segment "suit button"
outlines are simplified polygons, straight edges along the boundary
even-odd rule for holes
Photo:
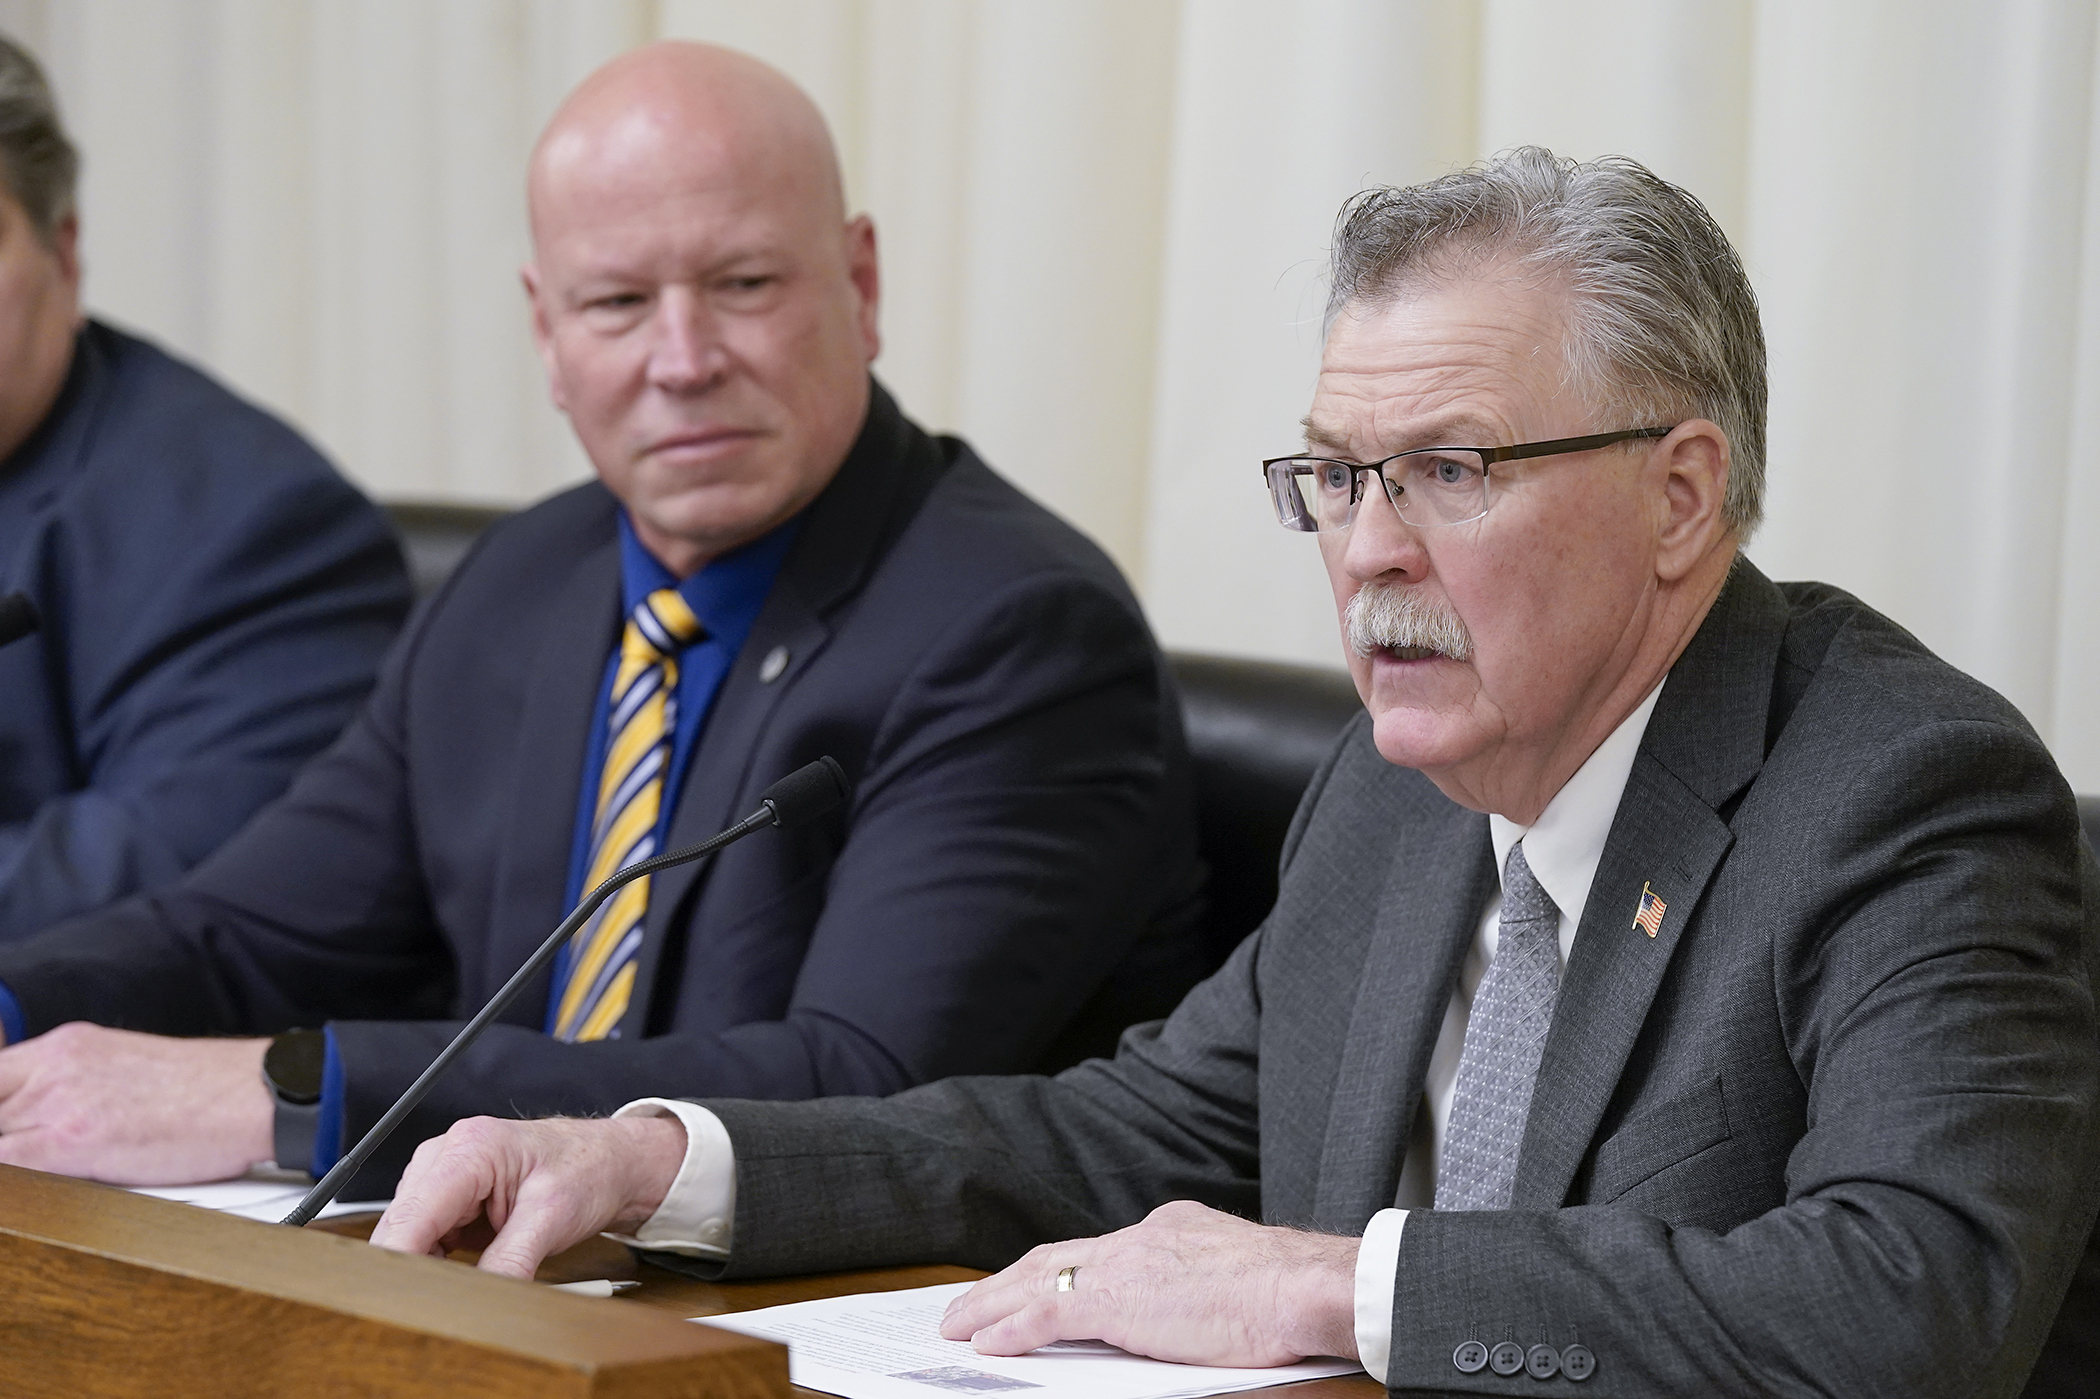
[[[1494,1346],[1490,1352],[1489,1363],[1495,1374],[1503,1376],[1511,1376],[1522,1370],[1525,1364],[1525,1350],[1513,1341],[1504,1341]]]
[[[1453,1363],[1456,1369],[1463,1373],[1472,1374],[1486,1367],[1488,1363],[1488,1351],[1486,1346],[1477,1340],[1468,1340],[1460,1344],[1453,1353]]]
[[[1596,1363],[1593,1353],[1586,1347],[1578,1343],[1568,1346],[1561,1352],[1560,1361],[1562,1371],[1569,1380],[1579,1382],[1587,1380],[1595,1371]]]
[[[1532,1378],[1543,1380],[1552,1378],[1560,1369],[1560,1358],[1557,1352],[1548,1345],[1538,1344],[1527,1350],[1525,1358],[1525,1368]]]

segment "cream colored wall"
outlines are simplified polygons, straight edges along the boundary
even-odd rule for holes
[[[1363,184],[1415,180],[1517,142],[1638,157],[1703,197],[1742,247],[1766,308],[1773,372],[1771,510],[1750,555],[1777,577],[1820,577],[1850,587],[2015,699],[2051,740],[2079,787],[2100,784],[2100,113],[2095,0],[820,0],[0,0],[0,24],[45,54],[89,163],[84,196],[90,303],[195,356],[303,425],[378,495],[527,501],[586,470],[539,383],[513,273],[525,250],[519,175],[531,136],[566,86],[606,56],[659,33],[717,38],[769,57],[808,86],[835,124],[854,200],[878,219],[888,286],[882,375],[925,423],[967,433],[996,464],[1098,537],[1133,575],[1169,644],[1333,663],[1333,617],[1310,543],[1272,525],[1253,463],[1292,446],[1316,365],[1321,263],[1335,207]]]

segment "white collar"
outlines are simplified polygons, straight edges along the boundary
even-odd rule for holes
[[[1531,827],[1523,827],[1498,814],[1489,816],[1498,881],[1511,848],[1522,839],[1529,867],[1561,913],[1565,930],[1577,928],[1636,755],[1663,686],[1660,682],[1600,745],[1548,803]]]

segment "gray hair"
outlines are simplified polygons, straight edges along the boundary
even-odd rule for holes
[[[1376,304],[1495,261],[1551,279],[1569,295],[1568,377],[1600,405],[1627,418],[1595,425],[1596,430],[1668,425],[1699,416],[1717,423],[1730,442],[1730,469],[1722,517],[1746,541],[1761,517],[1765,475],[1766,355],[1756,299],[1739,257],[1707,210],[1693,196],[1624,156],[1577,163],[1538,147],[1521,147],[1422,185],[1368,189],[1343,205],[1332,257],[1328,325],[1351,303]]]
[[[63,220],[74,212],[80,157],[62,127],[53,95],[40,66],[30,54],[4,35],[0,35],[0,176],[9,192],[21,205],[40,236],[49,243]]]

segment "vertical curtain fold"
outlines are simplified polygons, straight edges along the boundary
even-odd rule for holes
[[[768,0],[0,0],[0,26],[44,55],[87,161],[82,203],[90,305],[193,356],[304,427],[377,495],[524,502],[588,471],[544,389],[515,275],[527,249],[521,175],[532,137],[565,90],[607,56],[657,35],[704,37],[748,48],[803,82],[835,125],[852,200],[875,215],[887,270],[883,374],[930,426],[966,431],[1009,474],[1100,539],[1133,575],[1169,644],[1333,664],[1338,641],[1315,549],[1272,525],[1254,462],[1292,447],[1317,363],[1324,249],[1341,199],[1367,184],[1416,181],[1518,142],[1638,157],[1703,197],[1742,248],[1766,310],[1773,383],[1770,509],[1751,556],[1776,576],[1822,577],[1855,591],[2022,705],[2085,791],[2100,785],[2100,73],[2095,0],[1711,0]]]

